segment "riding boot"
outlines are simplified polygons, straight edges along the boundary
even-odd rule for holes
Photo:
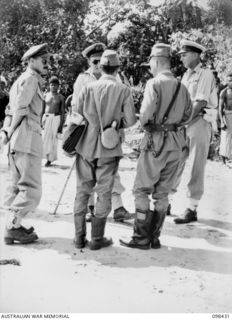
[[[136,210],[136,218],[134,223],[133,234],[132,239],[129,241],[125,241],[121,239],[119,240],[121,245],[132,248],[145,249],[149,249],[150,247],[150,235],[151,225],[153,218],[154,213],[150,210],[146,211]]]
[[[159,238],[161,233],[162,228],[165,220],[166,212],[164,211],[160,211],[154,210],[154,216],[152,221],[151,234],[151,248],[156,249],[160,248],[161,246]]]
[[[99,218],[95,216],[93,216],[91,220],[91,224],[92,228],[91,233],[91,242],[89,243],[91,251],[92,250],[96,250],[100,249],[104,247],[107,247],[113,244],[112,238],[110,238],[104,237],[104,234],[106,222],[106,218]]]
[[[76,248],[80,249],[85,247],[86,242],[87,244],[86,235],[86,220],[85,215],[79,216],[75,214],[74,216],[75,234],[74,243]]]

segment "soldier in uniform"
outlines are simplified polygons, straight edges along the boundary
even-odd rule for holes
[[[176,80],[170,70],[170,61],[171,49],[169,45],[160,43],[153,46],[150,57],[150,68],[154,77],[148,81],[145,88],[144,97],[140,112],[140,121],[142,126],[145,130],[145,134],[141,144],[141,153],[138,160],[137,168],[133,191],[135,198],[136,218],[134,222],[134,231],[131,241],[120,240],[120,244],[131,248],[148,249],[151,247],[155,249],[160,248],[159,236],[163,225],[169,203],[168,196],[176,179],[176,175],[182,153],[182,149],[186,146],[186,142],[183,131],[180,128],[190,121],[192,112],[191,100],[186,87]],[[154,209],[150,210],[150,195],[154,201]]]
[[[219,153],[222,157],[222,160],[225,165],[226,161],[232,159],[232,73],[227,74],[227,87],[221,91],[219,103],[219,114],[221,125],[221,134],[220,149]]]
[[[106,47],[103,43],[95,43],[85,49],[82,53],[84,57],[88,60],[89,69],[82,73],[78,76],[75,82],[74,87],[72,102],[72,106],[75,106],[80,92],[83,87],[91,82],[98,80],[101,76],[100,59],[102,54]],[[117,173],[115,176],[115,180],[114,187],[112,193],[112,205],[114,212],[113,216],[116,221],[122,221],[126,219],[130,219],[131,217],[129,213],[125,208],[122,201],[121,194],[125,189],[121,183],[119,174]],[[91,214],[87,214],[87,221],[90,221],[91,216],[94,212],[94,192],[89,201],[89,210]],[[120,78],[117,74],[117,80],[121,82]]]
[[[86,217],[88,201],[94,187],[96,188],[97,197],[94,215],[91,219],[91,228],[92,226],[90,249],[95,250],[108,246],[112,244],[112,239],[104,238],[104,231],[107,217],[111,210],[111,197],[115,175],[118,169],[119,160],[122,156],[122,150],[120,141],[113,149],[108,149],[102,144],[100,127],[106,128],[113,123],[117,123],[117,131],[121,127],[131,127],[136,121],[133,99],[131,91],[129,87],[117,81],[116,77],[120,64],[118,56],[116,52],[112,50],[106,50],[103,54],[100,61],[103,75],[98,81],[94,81],[85,86],[79,94],[77,102],[72,107],[72,113],[76,115],[76,119],[85,120],[88,124],[86,131],[77,146],[76,172],[77,180],[77,185],[74,209],[75,237],[74,243],[77,248],[84,248],[86,241]]]
[[[178,224],[187,223],[197,221],[197,208],[204,191],[204,179],[205,167],[209,150],[210,143],[212,135],[212,124],[216,125],[217,112],[216,108],[218,103],[217,90],[214,76],[211,70],[202,67],[200,57],[201,53],[205,51],[204,47],[198,43],[188,40],[183,40],[181,43],[181,51],[179,52],[182,61],[187,70],[183,77],[182,82],[186,87],[190,94],[193,106],[193,114],[192,121],[187,125],[186,132],[188,147],[184,152],[178,172],[177,180],[174,189],[179,185],[187,156],[189,159],[191,164],[190,169],[190,178],[187,186],[188,190],[187,196],[188,198],[188,206],[183,215],[175,219],[174,222]]]
[[[12,244],[15,242],[24,243],[30,243],[38,239],[33,227],[27,229],[21,224],[22,220],[28,213],[36,208],[40,201],[41,195],[41,173],[42,145],[41,128],[40,124],[43,102],[43,94],[41,89],[43,82],[42,75],[46,74],[48,69],[48,60],[49,56],[47,43],[31,47],[23,56],[22,60],[28,62],[27,69],[14,83],[10,91],[10,101],[3,127],[0,133],[0,141],[3,145],[9,142],[9,159],[11,175],[11,184],[9,190],[8,196],[5,203],[8,209],[5,234],[4,239],[6,244]]]

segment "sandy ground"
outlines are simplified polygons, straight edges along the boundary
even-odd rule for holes
[[[232,181],[232,171],[218,162],[207,161],[205,192],[199,208],[199,222],[186,225],[175,225],[172,218],[182,213],[186,205],[185,195],[188,170],[187,165],[180,188],[174,199],[172,206],[173,215],[166,219],[161,238],[162,248],[158,250],[146,250],[128,249],[119,245],[119,237],[131,237],[133,220],[119,224],[109,217],[105,233],[111,235],[114,241],[114,246],[93,252],[87,248],[82,250],[75,249],[73,243],[74,230],[72,210],[75,193],[75,175],[73,171],[56,216],[51,214],[54,210],[65,180],[74,159],[65,157],[59,150],[59,160],[50,168],[43,167],[43,196],[37,211],[26,218],[25,223],[34,226],[40,238],[36,244],[7,246],[3,243],[4,221],[4,213],[1,209],[0,220],[1,229],[0,250],[0,259],[18,259],[20,266],[8,264],[0,266],[0,312],[76,313],[83,312],[96,313],[101,312],[122,313],[199,313],[232,312],[232,203],[231,199]],[[132,160],[127,156],[132,150],[124,145],[125,157],[121,162],[119,172],[126,190],[123,194],[124,205],[131,213],[135,210],[131,191],[135,174],[136,160]],[[3,202],[3,194],[9,178],[6,155],[2,153],[0,160],[1,186],[0,206]],[[88,236],[90,233],[90,227],[88,223]]]

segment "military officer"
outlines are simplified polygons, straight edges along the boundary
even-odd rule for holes
[[[106,48],[105,44],[101,43],[96,43],[87,47],[82,53],[83,57],[84,57],[88,60],[89,68],[78,76],[75,82],[74,87],[72,102],[71,103],[74,107],[78,99],[79,94],[82,88],[87,84],[94,81],[98,80],[101,76],[100,59],[103,52]],[[115,181],[114,186],[112,193],[112,205],[114,212],[113,216],[116,221],[122,221],[131,217],[128,211],[124,208],[121,196],[122,193],[125,189],[121,183],[119,174],[117,173],[115,177]],[[94,192],[89,200],[89,209],[92,215],[94,211]],[[90,221],[91,216],[87,214],[87,221]],[[121,82],[119,77],[117,74],[117,79]]]
[[[6,227],[4,239],[6,244],[12,244],[16,242],[23,243],[30,243],[38,239],[33,227],[29,229],[25,228],[21,223],[23,218],[27,215],[28,212],[34,210],[40,202],[41,194],[41,171],[42,145],[41,128],[40,124],[43,102],[43,94],[41,89],[43,82],[42,75],[46,74],[48,70],[48,62],[49,56],[48,49],[48,45],[45,43],[31,47],[23,56],[22,60],[28,63],[27,69],[14,83],[10,91],[10,98],[9,105],[3,127],[0,133],[0,142],[3,144],[9,143],[9,157],[11,176],[11,184],[8,191],[8,196],[5,203],[8,209],[7,212]]]
[[[176,173],[182,153],[182,149],[186,146],[186,142],[183,132],[180,128],[191,120],[192,108],[190,97],[186,87],[176,80],[170,69],[171,47],[166,44],[159,43],[153,46],[150,57],[150,68],[154,77],[148,81],[145,88],[144,97],[140,111],[140,121],[145,130],[145,135],[141,143],[141,153],[138,160],[133,192],[135,197],[136,218],[134,224],[134,231],[131,241],[120,240],[120,244],[131,248],[146,249],[152,248],[157,249],[161,246],[159,238],[169,204],[168,197],[176,178]],[[154,209],[150,210],[150,194],[154,202]]]
[[[183,154],[180,166],[178,171],[178,175],[175,187],[176,188],[180,181],[187,157],[190,159],[190,177],[187,186],[188,190],[187,194],[188,200],[188,206],[183,215],[175,219],[174,222],[178,224],[197,221],[197,208],[204,192],[204,179],[205,169],[212,133],[212,124],[216,122],[217,113],[216,109],[218,104],[217,90],[214,75],[210,69],[202,67],[200,57],[202,52],[206,50],[202,45],[196,42],[188,40],[182,40],[180,54],[182,62],[187,69],[183,77],[182,82],[186,87],[190,94],[193,106],[193,114],[192,121],[187,125],[186,132],[188,147]]]
[[[117,124],[116,129],[123,127],[127,128],[133,125],[136,121],[133,99],[131,91],[129,87],[117,81],[116,77],[120,64],[119,58],[116,52],[112,50],[106,50],[103,54],[100,61],[103,75],[98,81],[94,81],[83,87],[78,97],[77,103],[72,106],[72,113],[76,114],[76,119],[87,121],[88,125],[85,133],[82,137],[76,149],[77,153],[76,164],[77,188],[74,209],[75,237],[74,243],[77,248],[84,248],[86,241],[86,217],[88,201],[94,186],[96,189],[97,197],[94,215],[91,219],[91,235],[90,250],[96,250],[108,246],[112,244],[112,240],[103,236],[106,223],[106,219],[111,210],[111,201],[114,178],[118,168],[119,160],[122,156],[121,142],[120,141],[109,149],[102,143],[100,127],[107,128],[115,123]]]

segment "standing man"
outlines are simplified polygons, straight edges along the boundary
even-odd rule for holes
[[[86,85],[94,81],[97,81],[101,76],[100,60],[104,50],[107,48],[103,43],[95,43],[85,49],[82,53],[84,57],[88,60],[89,69],[82,73],[78,76],[75,82],[74,87],[72,102],[73,108],[77,102],[81,89]],[[120,177],[117,172],[115,176],[115,181],[112,193],[112,205],[114,212],[113,216],[115,221],[122,221],[126,219],[130,219],[130,215],[128,211],[124,208],[121,196],[122,192],[126,189],[121,185]],[[94,212],[94,191],[89,201],[89,210],[91,215],[87,214],[87,221],[91,221],[90,220]],[[120,78],[117,74],[117,80],[121,83]]]
[[[76,170],[77,182],[76,195],[74,209],[75,237],[75,246],[78,248],[84,248],[86,240],[86,217],[89,198],[95,186],[97,197],[94,215],[91,219],[92,227],[90,249],[95,250],[112,245],[112,239],[104,238],[104,233],[107,217],[111,210],[111,204],[112,192],[115,175],[118,169],[119,159],[123,156],[120,140],[115,146],[110,149],[103,145],[101,137],[101,127],[107,128],[116,122],[116,130],[132,126],[136,121],[133,99],[130,88],[116,80],[116,76],[120,65],[119,58],[116,52],[112,50],[106,50],[103,54],[100,61],[103,75],[98,81],[94,81],[82,88],[77,101],[72,108],[72,112],[80,121],[85,120],[88,125],[85,133],[79,142],[77,147]]]
[[[43,112],[42,123],[44,128],[43,147],[43,155],[46,160],[45,166],[50,166],[53,161],[57,160],[57,151],[58,139],[57,134],[62,132],[64,123],[65,109],[65,100],[63,95],[58,92],[59,86],[59,80],[56,76],[52,76],[49,80],[49,85],[50,91],[45,95],[44,108]]]
[[[182,82],[186,87],[190,94],[193,106],[193,115],[192,120],[186,129],[186,133],[188,146],[183,155],[179,170],[175,188],[178,186],[182,175],[187,157],[189,157],[190,163],[190,178],[187,186],[188,190],[187,196],[188,198],[188,206],[183,215],[173,220],[177,224],[187,223],[197,221],[197,208],[204,192],[204,179],[205,169],[212,133],[212,124],[216,122],[217,112],[216,110],[218,102],[216,85],[214,76],[211,70],[202,67],[200,57],[201,53],[205,51],[205,48],[201,45],[195,42],[188,40],[183,40],[181,43],[181,51],[179,52],[182,61],[187,70],[183,77]]]
[[[182,149],[186,146],[186,142],[183,132],[179,128],[189,122],[192,114],[192,109],[190,97],[186,87],[176,80],[170,69],[171,47],[166,44],[160,43],[153,46],[150,57],[150,68],[154,78],[149,79],[145,88],[144,97],[140,111],[140,121],[142,126],[145,130],[145,135],[141,143],[141,153],[138,160],[133,192],[135,197],[136,216],[133,235],[130,241],[120,240],[120,244],[131,248],[146,249],[152,248],[157,249],[161,247],[159,239],[169,203],[168,197],[176,178],[177,171],[182,153]],[[154,201],[154,209],[150,211],[150,195]]]
[[[222,157],[222,160],[224,164],[226,164],[226,160],[231,160],[232,158],[232,73],[227,74],[227,87],[221,91],[219,103],[219,114],[221,125],[221,134],[220,149],[219,153]]]
[[[31,47],[23,56],[22,60],[27,62],[28,66],[26,70],[14,83],[10,91],[10,96],[9,109],[7,112],[3,127],[0,132],[0,143],[5,144],[9,141],[9,157],[11,176],[11,182],[8,197],[5,203],[8,207],[5,235],[4,238],[6,244],[14,244],[15,241],[23,244],[34,242],[38,237],[33,228],[27,229],[21,224],[22,220],[28,213],[36,208],[40,201],[41,197],[41,171],[42,145],[41,128],[40,124],[43,102],[43,94],[41,89],[43,81],[41,76],[46,74],[48,70],[48,44],[42,44]]]

